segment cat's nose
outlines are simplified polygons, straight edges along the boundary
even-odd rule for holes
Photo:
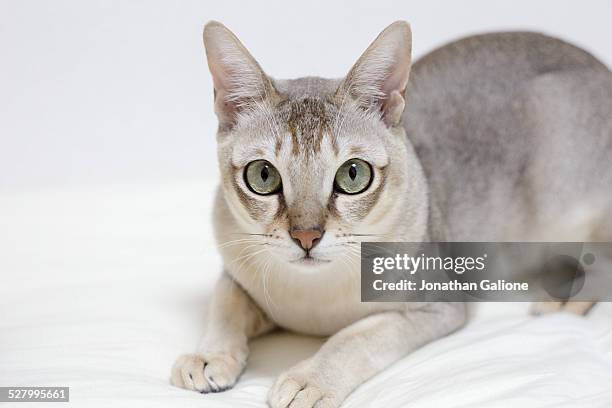
[[[302,248],[308,252],[311,249],[319,242],[322,237],[324,232],[319,228],[314,228],[312,229],[291,229],[290,234],[294,241]]]

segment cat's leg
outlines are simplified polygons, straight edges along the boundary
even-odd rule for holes
[[[534,302],[531,306],[530,313],[535,316],[564,311],[578,315],[586,315],[593,307],[598,302],[592,301],[571,301],[567,302],[554,300],[552,298],[548,301],[544,301]],[[600,219],[594,218],[596,221],[588,221],[583,222],[584,226],[580,227],[580,222],[573,230],[578,231],[582,230],[587,232],[583,233],[586,242],[608,242],[612,241],[612,225],[607,221],[607,217]],[[572,235],[568,235],[568,239],[571,239]]]
[[[210,307],[205,335],[196,353],[184,355],[178,358],[172,369],[171,378],[171,383],[176,386],[203,393],[223,391],[233,386],[246,365],[248,353],[248,339],[264,333],[272,329],[274,325],[254,302],[232,278],[224,274],[219,281],[216,286]]]
[[[535,316],[557,312],[564,311],[578,315],[586,315],[596,303],[591,301],[572,301],[568,302],[554,301],[548,301],[534,302],[531,307],[530,313]]]
[[[586,315],[596,303],[591,301],[572,301],[566,303],[564,307],[565,311],[579,315]]]
[[[303,361],[280,376],[270,391],[268,397],[269,405],[273,408],[306,408],[313,407],[322,408],[338,407],[355,388],[385,368],[419,347],[453,331],[465,322],[465,308],[463,304],[436,303],[426,305],[416,310],[410,311],[386,312],[369,316],[347,327],[331,337],[313,357]]]

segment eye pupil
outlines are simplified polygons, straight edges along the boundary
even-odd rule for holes
[[[354,181],[357,175],[357,165],[353,163],[350,167],[348,173],[349,177]]]
[[[266,182],[269,176],[269,170],[267,165],[262,167],[261,174],[260,173],[261,179],[265,182]]]

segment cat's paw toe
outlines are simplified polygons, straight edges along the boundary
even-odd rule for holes
[[[341,403],[331,388],[325,386],[321,377],[315,374],[302,371],[298,369],[294,369],[282,374],[277,380],[268,395],[268,403],[271,408],[337,408]]]
[[[172,369],[171,382],[175,386],[203,393],[224,391],[233,386],[245,366],[236,359],[227,354],[222,354],[207,356],[200,354],[187,354],[178,358]]]
[[[244,367],[245,366],[235,359],[227,355],[220,355],[218,356],[213,356],[207,360],[207,364],[204,370],[204,375],[211,386],[212,392],[220,392],[232,387],[240,375]]]

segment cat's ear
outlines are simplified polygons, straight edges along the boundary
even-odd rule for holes
[[[233,33],[222,24],[214,20],[205,25],[203,36],[209,69],[212,75],[214,87],[214,98],[215,111],[222,127],[229,128],[235,123],[238,114],[245,109],[258,103],[267,98],[273,97],[276,93],[271,81],[248,51]]]
[[[349,96],[356,100],[361,107],[367,110],[378,110],[387,126],[391,127],[400,123],[405,104],[404,96],[409,77],[411,62],[411,47],[412,39],[410,25],[404,21],[397,21],[383,30],[357,61],[339,87],[337,94],[339,98]]]

